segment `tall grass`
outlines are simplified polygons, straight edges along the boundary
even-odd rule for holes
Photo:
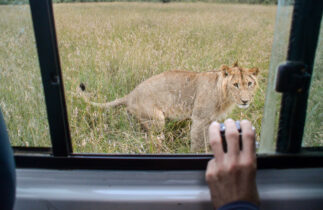
[[[116,3],[102,4],[64,4],[55,6],[55,16],[65,84],[67,90],[68,106],[73,142],[76,151],[87,152],[154,153],[158,152],[175,153],[185,153],[189,151],[189,132],[190,122],[169,122],[165,130],[166,140],[162,142],[147,137],[136,120],[127,114],[124,108],[117,108],[109,111],[88,106],[81,100],[72,97],[71,94],[81,82],[85,82],[92,101],[106,102],[123,96],[131,91],[138,84],[151,76],[168,70],[179,69],[201,72],[218,68],[222,64],[231,64],[238,59],[240,64],[247,67],[257,66],[261,69],[260,86],[254,101],[248,110],[237,109],[229,116],[235,119],[249,118],[259,130],[262,116],[266,78],[272,42],[275,6],[259,6],[208,4],[184,4],[180,3],[167,5],[146,3]]]
[[[231,64],[238,60],[243,67],[260,67],[259,87],[253,103],[247,110],[235,109],[228,117],[236,119],[250,119],[260,132],[267,72],[272,42],[276,6],[197,3],[174,3],[170,4],[152,3],[83,3],[81,4],[60,4],[54,5],[54,11],[57,30],[59,48],[67,99],[67,104],[74,151],[78,152],[137,153],[189,153],[190,143],[189,131],[190,121],[168,121],[164,132],[167,139],[161,142],[155,137],[149,138],[141,128],[136,119],[126,113],[125,108],[116,108],[109,111],[92,107],[71,95],[82,81],[86,85],[89,96],[93,101],[104,102],[123,96],[131,91],[138,84],[151,76],[165,71],[177,69],[200,72],[218,68],[222,64]],[[27,91],[31,98],[42,94],[37,66],[34,56],[31,66],[18,66],[26,74],[10,75],[11,80],[2,78],[0,88],[10,87],[17,92],[25,92],[25,84],[14,85],[14,81],[34,77],[38,79],[32,85],[38,88],[36,92]],[[7,93],[1,89],[0,96],[2,105],[13,108],[19,104],[21,93]],[[42,137],[24,135],[20,139],[13,134],[21,124],[17,121],[10,127],[13,143],[20,145],[31,141],[42,142]],[[43,107],[42,101],[39,97],[36,105],[31,106],[25,111],[23,105],[10,115],[22,110],[28,113],[42,125],[46,124],[44,116],[34,115]],[[20,44],[15,37],[12,42],[16,44],[14,50],[18,53],[24,52],[22,59],[24,65],[32,53],[23,50],[34,51],[34,42],[20,50],[17,46]],[[3,7],[0,8],[5,16],[17,14],[14,9],[22,8],[17,6],[10,11]],[[14,19],[9,21],[3,21],[1,28],[15,27]],[[2,40],[16,35],[15,31],[0,35]],[[2,67],[1,75],[11,71],[6,67]],[[0,53],[0,66],[7,62]],[[34,125],[33,130],[40,129]],[[29,19],[28,14],[22,14]],[[8,99],[15,98],[14,102]],[[4,113],[7,119],[9,114]]]
[[[34,39],[29,7],[27,5],[21,6],[0,6],[0,12],[1,16],[0,21],[0,106],[4,114],[5,119],[9,132],[11,143],[16,146],[50,146],[49,134],[47,118],[46,114],[39,66],[35,43]]]
[[[318,146],[323,146],[323,82],[322,84],[323,74],[322,68],[323,64],[323,28],[321,27],[319,38],[319,43],[317,47],[312,79],[308,103],[306,121],[303,140],[303,145],[307,147]]]

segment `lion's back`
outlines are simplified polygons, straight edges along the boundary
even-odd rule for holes
[[[196,80],[198,73],[185,71],[169,71],[153,76],[139,84],[129,95],[129,106],[140,106],[141,108],[145,107],[146,110],[148,107],[160,109],[165,113],[166,117],[172,117],[172,115],[176,115],[175,118],[183,118],[179,116],[191,111],[194,101],[194,97],[196,90]]]

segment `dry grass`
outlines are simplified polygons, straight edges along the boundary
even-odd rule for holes
[[[250,67],[257,66],[262,70],[259,79],[260,85],[255,100],[247,110],[235,109],[230,117],[237,119],[247,118],[253,122],[259,132],[262,116],[267,72],[272,43],[276,6],[241,5],[198,3],[173,3],[169,4],[151,3],[85,3],[81,4],[55,4],[54,9],[63,75],[67,98],[67,103],[74,150],[78,152],[137,153],[189,153],[189,121],[180,122],[169,121],[165,129],[166,140],[161,143],[147,137],[135,119],[127,114],[124,108],[118,108],[108,111],[88,106],[82,100],[72,97],[71,94],[81,82],[85,83],[93,101],[104,102],[123,96],[128,93],[140,82],[151,76],[167,70],[180,69],[191,71],[207,71],[217,68],[222,64],[231,64],[238,59],[242,66]],[[45,135],[48,140],[47,123],[45,117],[38,65],[30,26],[19,36],[19,29],[30,23],[29,11],[20,12],[21,17],[14,15],[24,7],[16,6],[10,10],[5,7],[0,7],[0,13],[10,17],[10,21],[1,19],[0,26],[0,41],[0,62],[1,72],[0,101],[5,110],[6,119],[18,118],[16,113],[22,113],[23,119],[17,119],[9,125],[12,141],[17,145],[48,145],[49,141],[43,141]],[[24,134],[19,136],[14,133],[23,125]],[[34,132],[33,136],[27,135],[30,130]],[[27,124],[31,121],[38,124]],[[27,121],[21,125],[22,120]]]
[[[322,147],[323,145],[323,86],[323,82],[322,84],[323,74],[322,68],[323,64],[323,27],[321,27],[319,38],[319,43],[316,51],[316,55],[313,72],[314,72],[312,78],[307,110],[306,123],[304,133],[303,142],[303,146],[309,147],[318,146]]]
[[[0,12],[1,16],[0,21],[0,105],[6,121],[11,141],[13,145],[22,146],[50,146],[48,126],[39,67],[33,34],[30,14],[30,10],[28,6],[0,6]]]

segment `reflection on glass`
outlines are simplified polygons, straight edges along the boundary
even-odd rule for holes
[[[323,147],[323,85],[322,81],[323,77],[323,73],[322,69],[323,63],[323,28],[321,27],[316,54],[312,78],[307,110],[306,117],[306,121],[304,133],[303,138],[303,147]]]
[[[41,79],[31,18],[29,4],[19,4],[27,1],[14,1],[15,5],[0,5],[0,61],[0,106],[3,112],[9,133],[12,146],[23,146],[40,147],[50,146],[48,125]]]
[[[163,133],[154,133],[150,135],[145,132],[134,116],[130,115],[123,106],[109,109],[94,107],[79,97],[78,87],[83,82],[85,88],[84,95],[93,102],[105,103],[127,95],[139,84],[154,75],[171,70],[183,70],[197,72],[205,72],[217,69],[223,64],[231,66],[237,60],[241,66],[248,68],[257,67],[261,70],[258,77],[259,87],[254,98],[248,109],[236,108],[227,116],[238,120],[246,118],[252,121],[259,133],[261,125],[264,100],[264,93],[266,85],[272,44],[276,9],[275,5],[266,6],[262,5],[200,3],[180,3],[172,4],[150,3],[94,3],[54,4],[55,21],[66,92],[68,111],[74,152],[117,153],[190,153],[190,130],[193,125],[189,120],[180,121],[172,120],[167,120]],[[206,146],[206,152],[210,152]]]
[[[276,70],[280,63],[286,60],[288,43],[289,43],[289,38],[291,21],[291,17],[293,9],[294,0],[279,0],[278,5],[276,18],[274,40],[272,48],[272,51],[268,76],[268,84],[266,92],[266,96],[264,114],[262,121],[261,136],[260,147],[258,152],[263,153],[271,153],[275,151],[275,142],[278,124],[278,115],[280,103],[280,96],[274,89],[276,74]]]

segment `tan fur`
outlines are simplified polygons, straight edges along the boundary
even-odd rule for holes
[[[164,127],[166,118],[179,120],[188,119],[192,119],[191,134],[191,152],[197,152],[201,151],[206,147],[205,142],[207,142],[206,135],[206,129],[211,121],[223,119],[228,112],[232,109],[234,104],[242,105],[244,101],[248,106],[252,99],[257,85],[258,68],[246,69],[242,68],[236,63],[231,67],[223,65],[219,70],[199,73],[184,71],[171,71],[162,73],[154,76],[144,81],[125,97],[106,103],[98,103],[90,102],[87,97],[83,96],[85,100],[95,106],[106,108],[122,105],[126,105],[128,111],[137,118],[147,131],[156,130],[161,131]]]

